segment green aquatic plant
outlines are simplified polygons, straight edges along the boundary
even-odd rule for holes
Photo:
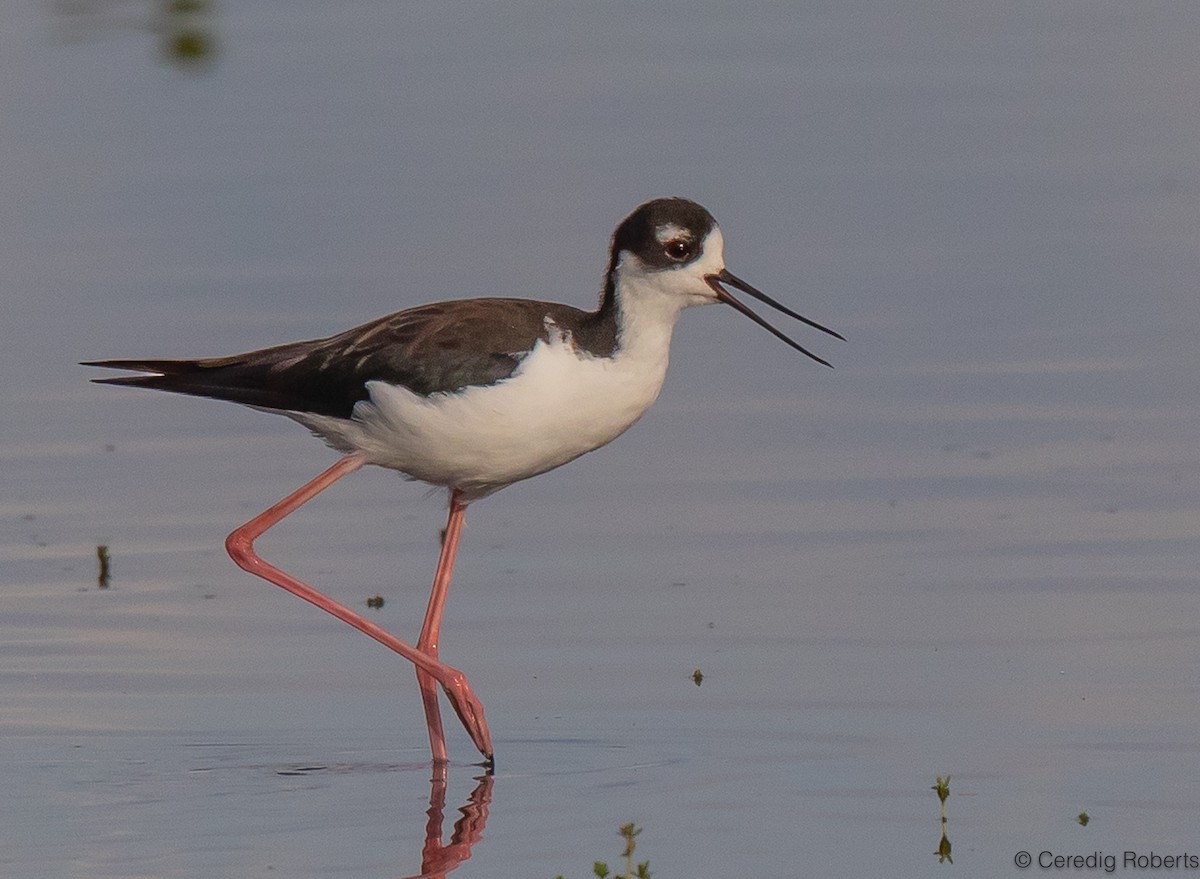
[[[938,849],[935,853],[938,857],[938,863],[949,862],[952,866],[953,862],[951,854],[951,844],[943,829]]]
[[[636,847],[635,839],[643,830],[632,822],[621,826],[618,830],[619,835],[625,840],[625,846],[621,856],[625,859],[625,872],[613,875],[605,861],[594,861],[592,872],[599,879],[644,879],[648,879],[651,875],[649,868],[649,861],[643,861],[635,864],[633,858]],[[559,874],[555,879],[564,879],[563,875]]]
[[[97,581],[98,588],[104,589],[109,588],[111,576],[111,558],[108,545],[97,545],[96,552],[99,567]]]
[[[947,832],[947,821],[946,804],[949,794],[949,786],[951,775],[944,776],[937,776],[935,784],[931,788],[938,796],[940,804],[940,819],[941,833],[938,848],[935,852],[940,863],[948,862],[953,865],[951,853],[952,847]]]

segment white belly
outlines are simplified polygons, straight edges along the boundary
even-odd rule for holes
[[[285,413],[309,427],[338,449],[362,453],[367,462],[397,470],[417,480],[462,489],[467,500],[481,497],[514,482],[542,473],[610,442],[636,422],[658,396],[667,366],[667,341],[650,357],[636,357],[620,350],[614,358],[581,357],[565,339],[538,343],[513,376],[496,384],[422,397],[404,388],[382,382],[368,382],[370,400],[357,403],[351,420],[291,412]]]

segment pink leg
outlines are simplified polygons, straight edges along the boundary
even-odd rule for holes
[[[264,532],[343,476],[360,468],[364,462],[360,456],[351,454],[344,457],[313,480],[231,533],[225,542],[228,553],[241,568],[272,583],[313,604],[364,633],[405,658],[443,687],[451,703],[471,738],[487,760],[492,760],[492,746],[482,706],[469,687],[462,673],[398,639],[374,623],[263,560],[254,550],[252,542]],[[444,741],[434,744],[434,761],[446,761]],[[431,743],[436,731],[430,728]],[[439,718],[437,737],[441,738]]]
[[[420,652],[434,659],[438,659],[438,643],[441,618],[450,582],[466,508],[466,504],[460,501],[461,492],[453,488],[450,492],[448,520],[428,605],[416,647]],[[437,760],[439,746],[444,750],[442,730],[437,693],[437,682],[418,666],[416,673],[424,705],[434,759]]]

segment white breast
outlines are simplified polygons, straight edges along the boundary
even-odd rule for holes
[[[417,480],[463,489],[467,499],[479,498],[509,484],[548,471],[613,440],[632,425],[656,399],[665,376],[670,329],[664,344],[651,346],[658,351],[619,349],[612,358],[582,356],[565,337],[537,343],[512,377],[498,383],[424,397],[382,381],[368,382],[370,400],[357,403],[352,420],[288,412],[340,450],[361,452],[368,462],[399,471]]]

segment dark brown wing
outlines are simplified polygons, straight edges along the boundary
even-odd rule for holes
[[[423,396],[494,383],[510,376],[539,339],[548,338],[547,319],[572,335],[578,345],[599,356],[610,355],[615,345],[615,325],[607,314],[589,313],[566,305],[517,299],[471,299],[429,304],[390,315],[327,338],[291,343],[227,357],[192,360],[113,360],[89,362],[83,365],[142,371],[150,375],[95,380],[101,383],[149,388],[232,401],[270,409],[305,412],[349,418],[355,403],[368,397],[366,382],[377,380],[399,385]]]

